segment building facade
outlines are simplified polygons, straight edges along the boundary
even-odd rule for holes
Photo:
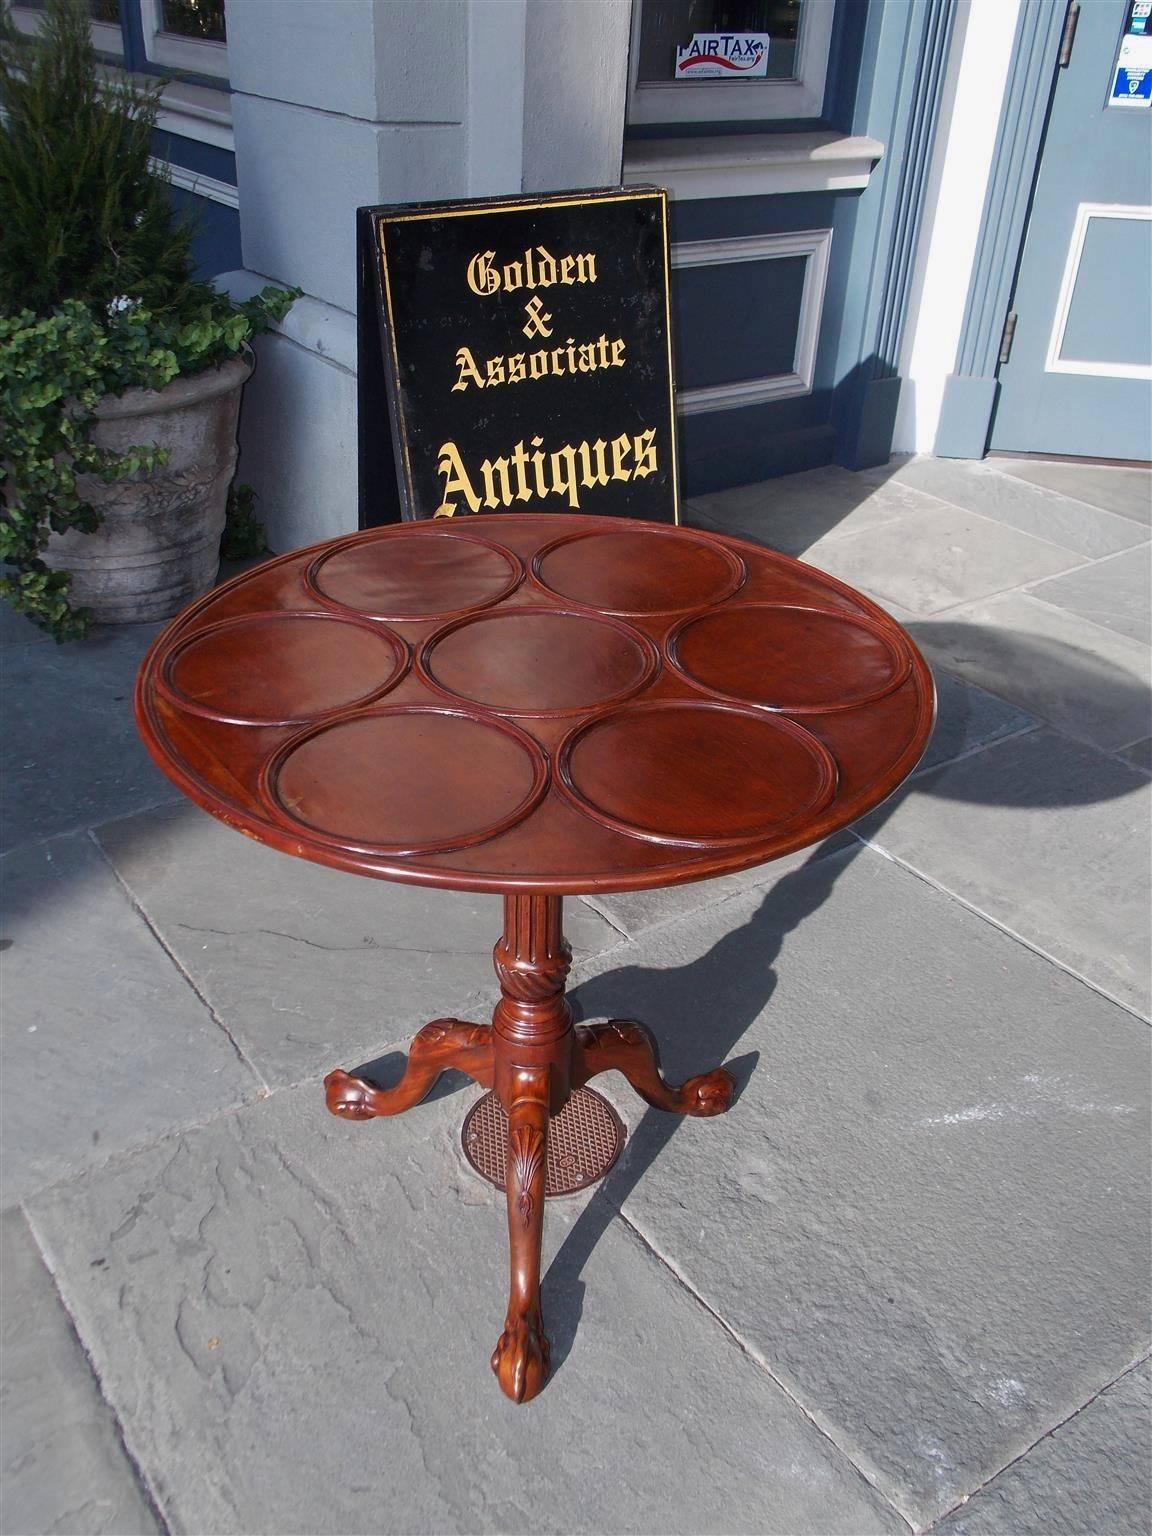
[[[356,523],[356,206],[627,184],[662,184],[670,193],[682,485],[687,495],[830,463],[861,469],[908,450],[975,457],[993,449],[1146,458],[1152,350],[1148,332],[1149,221],[1141,0],[706,0],[93,0],[95,40],[114,66],[168,72],[155,154],[170,167],[174,199],[196,206],[203,269],[239,294],[273,279],[305,290],[278,333],[262,339],[242,418],[241,478],[256,487],[276,550],[350,530]],[[35,29],[35,5],[13,6],[18,25]]]

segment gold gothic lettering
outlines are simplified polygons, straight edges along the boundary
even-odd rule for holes
[[[602,335],[594,342],[577,344],[572,337],[567,338],[562,346],[488,358],[480,365],[469,347],[459,347],[455,359],[458,375],[451,392],[464,391],[471,386],[481,389],[498,385],[551,376],[593,372],[604,368],[625,366],[626,343],[622,338],[610,339]]]
[[[647,429],[638,435],[622,434],[609,442],[600,439],[547,451],[540,435],[517,443],[508,455],[483,460],[476,474],[469,474],[455,441],[444,442],[439,449],[437,469],[443,481],[442,501],[433,514],[437,517],[454,517],[462,501],[470,512],[505,510],[536,498],[562,497],[569,508],[579,510],[581,491],[607,486],[611,479],[626,482],[658,472],[655,429]]]
[[[530,290],[554,286],[597,282],[596,258],[594,252],[554,257],[543,245],[525,250],[520,258],[501,266],[495,265],[496,253],[490,250],[473,256],[467,267],[467,282],[472,291],[481,296],[489,296],[501,291],[512,292],[522,289]]]

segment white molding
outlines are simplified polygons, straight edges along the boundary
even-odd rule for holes
[[[101,53],[123,57],[123,37],[119,25],[92,20],[90,24],[90,33],[93,47]],[[19,0],[14,0],[8,7],[7,13],[17,31],[28,36],[37,36],[41,30],[44,11],[19,4]]]
[[[295,302],[282,320],[271,325],[270,331],[346,373],[355,375],[357,368],[356,315],[306,294]],[[236,303],[243,302],[268,285],[284,286],[277,280],[247,269],[238,269],[213,276],[213,284],[230,295]]]
[[[1152,206],[1090,203],[1080,203],[1077,209],[1057,301],[1044,367],[1046,372],[1141,380],[1152,380],[1152,365],[1130,364],[1060,358],[1089,223],[1094,218],[1152,221]]]
[[[630,54],[628,120],[634,124],[664,124],[818,117],[822,114],[834,12],[834,0],[805,0],[798,40],[796,77],[786,79],[746,81],[693,81],[638,82],[640,21],[644,0],[634,0]]]
[[[224,79],[228,78],[227,44],[204,39],[198,39],[164,31],[163,26],[162,0],[139,0],[145,52],[150,62],[167,67]]]
[[[167,178],[172,185],[227,207],[239,210],[239,192],[236,186],[171,162],[159,160],[153,157],[150,162],[152,169]]]
[[[186,82],[171,82],[163,91],[156,121],[157,129],[234,152],[231,96],[228,91],[193,85]]]
[[[809,394],[812,390],[832,238],[831,228],[674,244],[671,249],[671,264],[674,269],[753,261],[767,261],[800,255],[806,258],[792,370],[785,373],[677,392],[677,409],[682,416],[717,411]]]
[[[720,136],[711,138],[672,138],[626,143],[622,181],[627,185],[655,183],[666,187],[678,201],[802,192],[859,189],[867,186],[876,163],[884,153],[884,144],[874,138],[823,131],[812,133]]]

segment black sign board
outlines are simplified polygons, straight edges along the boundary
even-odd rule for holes
[[[674,522],[679,518],[668,294],[667,194],[658,188],[563,192],[549,196],[358,210],[360,523],[365,527],[405,519],[480,513],[574,510]]]

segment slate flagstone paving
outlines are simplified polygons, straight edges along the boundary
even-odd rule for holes
[[[503,1201],[464,1164],[457,1130],[476,1089],[455,1076],[408,1116],[351,1126],[323,1110],[322,1073],[375,1060],[386,1076],[417,1025],[441,1013],[488,1018],[499,902],[348,878],[239,839],[173,795],[136,746],[126,701],[152,627],[120,629],[59,649],[3,614],[5,655],[4,1072],[0,1536],[618,1532],[774,1536],[927,1532],[950,1536],[1135,1536],[1149,1528],[1148,684],[1139,595],[1149,556],[1147,473],[1074,464],[911,460],[857,476],[833,468],[701,498],[687,515],[822,564],[893,607],[938,669],[941,722],[921,768],[900,794],[852,831],[772,866],[688,887],[568,902],[575,1003],[588,1019],[635,1012],[656,1027],[671,1077],[729,1060],[741,1093],[729,1116],[697,1122],[651,1112],[612,1074],[602,1083],[631,1130],[621,1161],[600,1186],[548,1208],[544,1300],[557,1368],[551,1386],[525,1409],[500,1397],[486,1363],[502,1317],[506,1262]]]

